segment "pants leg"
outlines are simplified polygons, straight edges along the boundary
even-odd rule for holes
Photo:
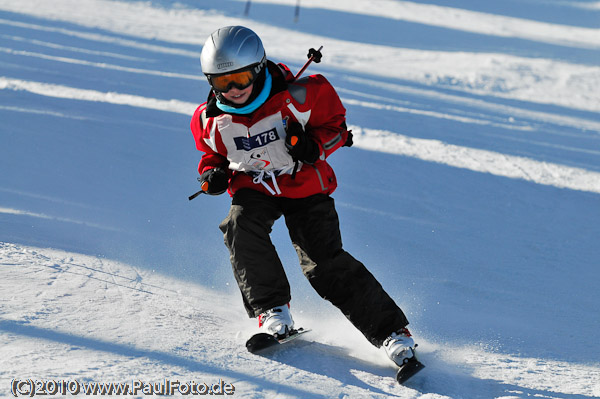
[[[291,299],[290,288],[284,269],[275,248],[271,242],[270,235],[274,222],[280,217],[282,213],[276,200],[253,190],[245,189],[238,192],[234,195],[229,213],[219,227],[224,234],[225,244],[230,252],[230,258],[234,274],[243,298],[244,305],[249,316],[256,317],[261,313],[276,306],[288,303]]]
[[[384,290],[382,286],[363,264],[343,250],[338,217],[332,197],[324,195],[318,195],[300,200],[292,200],[292,206],[284,206],[284,213],[290,236],[298,254],[303,272],[319,295],[340,309],[355,327],[359,329],[373,345],[380,346],[391,333],[407,325],[408,321],[402,311]]]

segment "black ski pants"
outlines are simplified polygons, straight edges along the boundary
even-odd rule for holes
[[[361,331],[371,343],[379,347],[387,336],[408,324],[405,315],[384,290],[380,284],[362,263],[343,250],[338,218],[333,199],[327,195],[316,195],[300,199],[293,199],[268,196],[252,189],[242,189],[233,196],[230,212],[220,226],[229,251],[234,274],[240,289],[248,316],[255,317],[266,310],[289,303],[291,297],[289,283],[277,252],[271,241],[270,236],[274,222],[283,215],[293,244],[297,252],[303,273],[319,295],[340,309],[353,325]]]

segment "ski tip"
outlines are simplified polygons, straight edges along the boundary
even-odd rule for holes
[[[404,383],[413,376],[420,371],[425,367],[422,363],[413,357],[412,359],[405,364],[401,366],[397,372],[396,377],[398,383],[402,384]]]
[[[247,340],[246,345],[247,350],[251,353],[268,352],[268,349],[273,348],[294,340],[303,334],[310,331],[302,328],[298,328],[288,332],[286,335],[281,337],[262,332],[255,334]]]
[[[259,333],[254,335],[246,342],[246,346],[247,350],[251,353],[256,353],[271,347],[274,346],[279,345],[279,342],[273,335],[265,333]]]

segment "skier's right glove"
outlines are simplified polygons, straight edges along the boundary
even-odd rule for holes
[[[206,194],[213,195],[219,195],[223,193],[227,190],[228,186],[229,176],[225,170],[219,167],[215,167],[202,173],[198,180],[201,184],[201,188]]]

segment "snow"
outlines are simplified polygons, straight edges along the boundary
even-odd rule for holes
[[[391,1],[302,1],[298,20],[294,22],[295,1],[255,0],[245,17],[246,0],[192,1],[0,0],[0,392],[8,398],[13,380],[148,383],[171,381],[234,385],[234,396],[253,398],[600,398],[599,304],[600,211],[600,3],[596,1],[529,0],[490,2],[467,0]],[[186,197],[198,190],[196,166],[199,158],[188,127],[192,111],[206,98],[208,86],[198,66],[201,46],[210,31],[229,24],[243,24],[260,33],[270,58],[299,70],[309,48],[323,45],[323,62],[311,65],[307,73],[323,73],[333,83],[346,106],[356,146],[338,151],[330,159],[340,181],[335,197],[346,249],[365,263],[406,312],[426,369],[402,387],[394,381],[394,367],[328,303],[317,297],[301,274],[283,222],[276,225],[272,236],[292,283],[292,311],[297,323],[313,330],[306,338],[267,359],[248,354],[242,344],[257,328],[243,310],[218,226],[229,208],[229,198],[201,196],[190,203]]]

